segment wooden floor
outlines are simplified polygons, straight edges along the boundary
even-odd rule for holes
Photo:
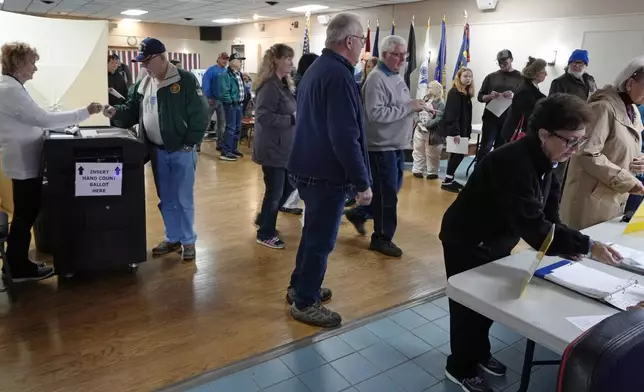
[[[178,254],[147,260],[135,275],[122,274],[59,287],[56,279],[23,287],[18,303],[10,304],[5,295],[0,293],[0,391],[148,391],[200,374],[313,334],[319,330],[292,321],[284,298],[300,235],[301,223],[298,217],[279,215],[278,227],[287,246],[285,250],[270,250],[256,244],[253,220],[263,195],[262,171],[247,158],[235,163],[217,161],[213,144],[204,145],[198,168],[196,190],[197,261],[183,264]],[[345,320],[355,320],[445,287],[442,251],[437,236],[443,212],[455,196],[440,190],[439,182],[416,179],[407,171],[398,207],[399,221],[395,241],[405,252],[402,259],[389,259],[367,250],[368,238],[358,236],[350,224],[343,220],[336,247],[330,258],[325,283],[335,293],[329,307],[341,313]],[[147,223],[149,248],[164,236],[151,174],[148,169],[146,184],[148,198]]]

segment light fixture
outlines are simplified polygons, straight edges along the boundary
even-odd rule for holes
[[[124,19],[120,20],[125,23],[137,23],[142,21],[139,19],[128,18],[124,18]]]
[[[148,11],[137,9],[130,9],[122,12],[121,13],[122,15],[133,16],[138,16],[143,15],[148,13]]]
[[[237,23],[243,21],[243,19],[229,18],[221,18],[223,19],[218,19],[212,20],[213,23],[226,24]]]
[[[313,12],[322,10],[330,8],[328,6],[318,5],[304,5],[306,6],[301,6],[287,9],[287,11],[299,13]]]

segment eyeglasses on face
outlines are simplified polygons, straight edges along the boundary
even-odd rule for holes
[[[351,35],[348,37],[352,38],[356,38],[360,40],[363,46],[365,45],[367,40],[366,37],[362,36]]]
[[[556,133],[550,133],[550,135],[558,138],[566,143],[566,147],[570,149],[583,146],[587,141],[587,137],[573,138],[567,138]]]

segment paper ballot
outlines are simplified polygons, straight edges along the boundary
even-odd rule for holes
[[[510,106],[512,102],[512,99],[505,98],[501,96],[492,100],[486,105],[486,109],[493,113],[495,116],[500,117]]]
[[[587,316],[567,317],[566,320],[573,324],[581,330],[585,332],[599,323],[611,315],[596,315],[594,316]]]
[[[108,88],[109,94],[110,94],[117,98],[122,99],[126,99],[120,93],[113,88]]]
[[[447,146],[446,144],[446,151],[449,153],[454,153],[459,154],[468,155],[469,145],[469,138],[465,138],[461,137],[459,142],[457,145],[454,141],[454,137],[446,137]]]
[[[624,234],[632,233],[642,231],[644,231],[644,203],[642,203],[636,211],[627,225],[624,231]]]

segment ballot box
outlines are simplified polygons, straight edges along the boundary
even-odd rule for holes
[[[125,269],[136,270],[137,265],[146,260],[146,226],[144,174],[145,145],[133,134],[127,130],[116,128],[93,129],[80,129],[77,135],[46,133],[43,151],[43,205],[37,234],[44,237],[53,257],[54,266],[59,276],[68,277],[81,273],[96,273],[113,270]]]

